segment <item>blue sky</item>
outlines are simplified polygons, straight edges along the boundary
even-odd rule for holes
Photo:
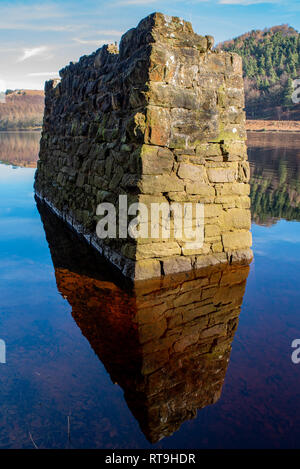
[[[123,33],[130,28],[136,26],[140,19],[156,10],[167,14],[181,17],[192,22],[195,32],[202,34],[212,34],[217,42],[229,39],[252,29],[261,29],[286,22],[300,31],[300,0],[214,0],[210,1],[200,0],[182,1],[178,0],[93,0],[13,1],[0,1],[0,90],[8,88],[23,88],[42,89],[45,80],[57,75],[58,70],[71,61],[77,61],[80,56],[92,52],[105,43],[118,41]]]

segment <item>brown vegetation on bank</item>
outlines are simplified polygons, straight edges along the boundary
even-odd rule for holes
[[[0,130],[24,130],[37,128],[41,127],[43,118],[44,106],[44,92],[40,90],[18,90],[14,91],[7,91],[4,103],[0,103]]]

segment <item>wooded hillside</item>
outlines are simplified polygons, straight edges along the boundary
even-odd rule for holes
[[[293,80],[300,77],[300,35],[296,30],[287,25],[282,25],[263,30],[254,30],[229,41],[219,44],[217,47],[227,51],[233,51],[242,56],[243,60],[247,118],[254,118],[300,120],[300,105],[292,102]]]

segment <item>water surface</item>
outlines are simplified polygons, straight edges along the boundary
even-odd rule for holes
[[[252,228],[254,257],[249,274],[246,267],[224,273],[208,269],[202,276],[192,279],[184,276],[166,284],[152,283],[134,293],[112,276],[107,265],[100,260],[93,264],[90,251],[70,234],[58,221],[37,210],[32,188],[35,169],[0,164],[0,339],[5,340],[7,351],[7,364],[0,364],[0,448],[33,448],[31,437],[39,448],[288,448],[299,447],[300,429],[300,366],[291,362],[291,341],[300,337],[299,290],[300,231],[299,216],[299,153],[295,147],[295,136],[291,144],[286,136],[281,145],[256,141],[249,148],[252,177],[253,223]],[[168,356],[165,351],[176,336],[176,352]],[[169,324],[163,340],[158,340],[160,325]],[[156,318],[156,326],[147,327],[150,313]],[[188,321],[184,322],[179,314],[183,306]],[[70,421],[70,439],[68,435],[68,417]],[[206,308],[206,316],[198,313]]]

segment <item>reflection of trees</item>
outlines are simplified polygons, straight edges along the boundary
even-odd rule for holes
[[[249,148],[249,157],[251,169],[251,197],[252,217],[254,221],[260,224],[271,224],[282,218],[288,220],[300,220],[300,154],[297,155],[297,150],[293,149],[279,147],[275,148],[254,146]]]
[[[36,163],[38,158],[40,136],[40,132],[0,132],[0,161],[8,162],[15,165],[21,166],[25,166],[36,167]]]

